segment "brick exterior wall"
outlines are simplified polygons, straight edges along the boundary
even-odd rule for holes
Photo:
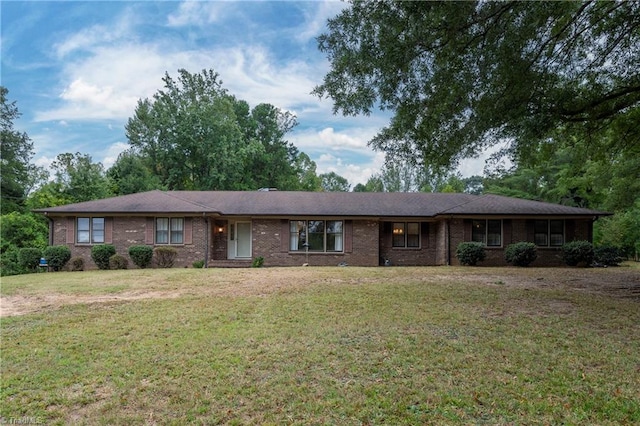
[[[471,226],[469,221],[459,218],[438,220],[438,222],[421,222],[420,248],[392,248],[392,222],[369,220],[345,220],[344,225],[344,253],[318,253],[292,252],[288,250],[288,219],[252,219],[252,258],[264,257],[264,266],[299,266],[305,263],[316,266],[334,266],[344,262],[353,266],[378,266],[387,258],[395,266],[426,266],[451,264],[460,265],[454,253],[458,244],[465,241],[471,241]],[[227,242],[228,222],[223,219],[212,219],[209,228],[204,217],[191,217],[184,220],[189,223],[190,235],[184,237],[185,244],[171,246],[179,252],[174,267],[190,267],[194,261],[204,260],[207,250],[212,267],[217,260],[224,262],[227,258]],[[136,268],[128,255],[128,248],[133,245],[154,245],[148,242],[153,236],[153,229],[147,229],[153,218],[138,216],[117,216],[108,219],[110,232],[105,237],[106,242],[114,245],[117,253],[128,259],[130,268]],[[504,251],[509,244],[521,241],[533,241],[531,221],[526,219],[504,219],[503,224],[503,247],[486,249],[487,259],[480,264],[490,266],[506,266]],[[56,217],[51,221],[53,245],[68,245],[73,255],[84,258],[86,269],[95,269],[96,265],[91,258],[91,245],[74,243],[75,231],[68,226],[74,226],[75,217]],[[565,220],[565,241],[592,240],[592,221],[588,219]],[[531,266],[563,266],[561,248],[549,248],[538,248],[538,258]],[[208,251],[206,245],[208,239]]]
[[[253,219],[252,224],[252,249],[254,258],[260,256],[264,258],[264,266],[299,266],[305,263],[315,266],[335,266],[343,262],[353,266],[377,266],[379,261],[378,240],[378,225],[377,221],[359,220],[345,221],[344,249],[342,253],[325,253],[309,252],[308,257],[305,252],[292,252],[288,250],[288,220],[274,219]],[[351,238],[349,234],[348,227],[350,227]],[[352,240],[347,242],[348,237]]]
[[[504,259],[506,247],[510,244],[524,241],[533,242],[534,238],[531,220],[525,219],[503,219],[503,242],[502,247],[487,247],[485,260],[478,265],[485,266],[505,266],[509,265]],[[472,240],[470,223],[466,222],[462,219],[452,219],[450,229],[451,244],[450,253],[452,265],[461,265],[455,255],[456,249],[459,243]],[[585,240],[592,241],[592,221],[588,219],[566,219],[565,224],[565,241]],[[530,266],[564,266],[561,247],[537,247],[537,258]]]
[[[128,255],[128,248],[133,245],[148,245],[154,247],[162,245],[146,244],[147,226],[148,221],[147,217],[131,216],[118,216],[107,219],[112,220],[112,231],[110,236],[105,236],[106,243],[114,245],[117,254],[124,256],[129,262],[129,269],[137,268]],[[187,219],[191,221],[192,235],[192,244],[170,245],[178,251],[174,267],[190,267],[194,261],[205,259],[205,238],[207,226],[205,220],[200,216]],[[54,218],[53,225],[53,245],[67,245],[70,249],[73,257],[78,256],[84,258],[85,269],[98,269],[91,257],[91,251],[92,245],[86,244],[76,244],[73,240],[67,241],[68,234],[76,235],[67,231],[70,222],[74,224],[75,218],[71,217]]]

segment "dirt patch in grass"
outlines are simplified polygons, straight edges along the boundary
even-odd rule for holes
[[[402,267],[380,268],[334,268],[330,267],[242,269],[174,270],[167,273],[159,270],[145,271],[145,280],[139,280],[135,271],[126,271],[126,275],[119,275],[117,270],[107,280],[119,280],[118,291],[114,291],[112,286],[100,292],[101,283],[91,279],[94,272],[85,272],[88,282],[86,288],[81,287],[70,292],[47,288],[47,283],[35,290],[36,285],[20,288],[0,298],[0,317],[13,316],[58,309],[65,305],[119,302],[147,299],[166,299],[197,295],[228,297],[263,296],[278,292],[292,292],[303,287],[313,285],[360,285],[377,282],[398,283],[414,282],[435,283],[452,283],[463,285],[528,289],[542,289],[583,292],[640,301],[640,269],[634,265],[612,268],[495,268],[473,267]],[[549,310],[556,313],[571,312],[570,302],[559,300],[549,305]],[[52,278],[61,277],[63,273],[45,275]],[[77,273],[73,274],[74,280],[81,276]]]

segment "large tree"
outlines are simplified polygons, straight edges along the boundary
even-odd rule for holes
[[[163,79],[165,88],[159,91],[150,99],[140,100],[134,114],[126,126],[126,133],[132,147],[144,157],[153,173],[159,177],[162,185],[172,190],[246,190],[277,186],[281,189],[296,189],[298,172],[295,166],[296,149],[282,138],[296,123],[294,116],[271,105],[261,104],[251,110],[246,102],[237,99],[224,89],[217,73],[212,70],[206,70],[198,74],[192,74],[183,69],[178,71],[178,78],[174,79],[167,73]]]
[[[318,38],[320,50],[327,54],[332,67],[314,93],[334,99],[334,111],[348,115],[367,114],[379,107],[394,112],[390,123],[371,142],[373,147],[392,154],[407,156],[432,167],[453,166],[462,158],[471,157],[498,143],[508,143],[507,152],[515,162],[528,162],[541,147],[570,136],[591,142],[589,148],[595,154],[610,150],[622,151],[629,155],[640,155],[640,2],[626,1],[524,2],[514,1],[438,2],[403,2],[354,0],[349,7],[328,22],[328,31]]]
[[[46,178],[46,174],[43,169],[30,163],[34,154],[32,141],[26,133],[15,130],[13,126],[14,122],[20,115],[15,101],[9,102],[7,98],[8,90],[0,85],[0,178],[1,186],[0,190],[1,198],[0,206],[2,214],[24,210],[25,200],[28,193],[35,185]]]

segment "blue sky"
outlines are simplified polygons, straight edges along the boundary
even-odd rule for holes
[[[16,101],[22,117],[13,124],[18,130],[27,132],[34,144],[36,164],[47,166],[58,154],[67,152],[88,154],[108,168],[128,145],[123,126],[133,114],[138,99],[150,97],[163,86],[161,79],[166,71],[175,78],[178,69],[183,68],[194,74],[208,68],[218,72],[225,88],[253,106],[265,102],[295,113],[300,124],[286,138],[317,163],[318,173],[335,172],[348,179],[352,186],[364,182],[382,166],[384,155],[371,150],[366,144],[388,121],[389,115],[380,113],[359,117],[344,117],[332,114],[332,100],[318,98],[309,94],[330,68],[327,59],[317,48],[316,37],[324,31],[327,19],[336,15],[347,4],[335,1],[300,2],[296,1],[265,2],[243,1],[171,1],[153,2],[101,1],[39,2],[1,1],[1,84],[8,88],[10,101]],[[464,175],[481,174],[483,163],[465,162],[460,170]]]

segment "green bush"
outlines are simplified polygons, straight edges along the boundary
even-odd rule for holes
[[[518,242],[507,246],[505,253],[505,259],[507,263],[510,263],[516,266],[526,267],[536,260],[537,256],[536,244],[529,242]]]
[[[69,262],[70,266],[70,270],[74,272],[77,271],[84,271],[85,264],[84,262],[84,258],[83,258],[79,256],[76,256],[71,258]]]
[[[258,268],[262,267],[264,263],[264,258],[261,256],[257,256],[259,257],[254,258],[252,262],[252,267],[254,268]]]
[[[172,247],[157,247],[153,250],[156,264],[161,268],[169,268],[173,267],[175,259],[177,256],[177,250]]]
[[[113,270],[126,269],[128,268],[128,261],[124,256],[117,254],[113,254],[109,259],[109,269]]]
[[[19,249],[14,247],[2,252],[0,255],[0,276],[6,276],[22,274],[26,272],[20,265],[19,260]]]
[[[594,248],[594,257],[595,263],[605,266],[618,266],[624,259],[622,250],[618,247],[612,246],[606,245],[608,246],[600,246]]]
[[[456,256],[459,260],[462,265],[475,266],[478,262],[483,261],[486,257],[485,248],[483,244],[478,242],[464,242],[457,245]]]
[[[26,247],[28,248],[21,248],[18,253],[18,261],[21,267],[30,272],[34,272],[38,269],[42,255],[42,249],[36,248]]]
[[[91,257],[100,270],[106,270],[110,269],[109,261],[110,257],[116,254],[116,250],[114,246],[110,244],[101,244],[99,245],[94,245],[91,249]]]
[[[579,264],[584,264],[584,266],[588,266],[592,264],[594,257],[594,251],[593,246],[590,242],[578,240],[580,241],[574,241],[567,243],[562,246],[563,258],[564,262],[569,266],[576,266]]]
[[[153,249],[151,246],[143,245],[134,245],[128,248],[128,253],[134,264],[139,268],[143,269],[148,267],[151,263],[153,259]]]
[[[49,246],[44,249],[43,256],[46,260],[50,268],[54,271],[58,271],[62,270],[69,261],[71,257],[71,251],[68,246],[64,245],[60,245],[56,246]]]
[[[197,260],[192,263],[193,268],[203,268],[205,263],[204,260]]]

